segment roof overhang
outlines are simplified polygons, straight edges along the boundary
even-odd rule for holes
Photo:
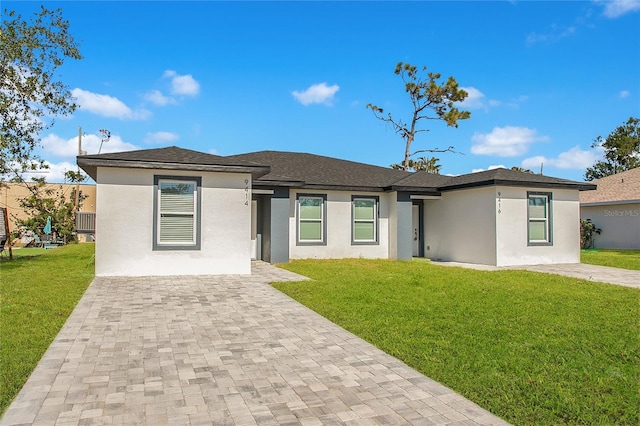
[[[611,201],[589,202],[581,202],[580,205],[584,207],[598,206],[615,205],[638,204],[640,204],[640,199],[635,199],[637,200],[621,200]]]
[[[436,195],[422,195],[412,194],[411,196],[410,194],[410,199],[415,200],[439,200],[442,198],[440,194]]]
[[[241,165],[239,166],[229,165],[191,164],[164,162],[119,160],[92,158],[77,156],[77,163],[93,180],[97,182],[97,171],[98,167],[126,168],[147,169],[172,170],[234,173],[250,173],[254,179],[264,176],[270,172],[270,166],[251,166]]]
[[[593,184],[584,183],[542,182],[535,182],[519,181],[494,179],[485,181],[468,183],[443,187],[438,189],[443,192],[462,189],[467,189],[476,187],[495,186],[527,187],[558,189],[569,189],[583,191],[594,190],[598,187]]]

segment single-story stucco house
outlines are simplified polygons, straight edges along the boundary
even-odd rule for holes
[[[602,230],[601,234],[595,235],[594,242],[595,247],[607,249],[633,249],[640,250],[640,168],[635,168],[596,180],[597,190],[580,193],[580,213],[581,219],[590,219],[596,226]]]
[[[418,172],[414,173],[306,153],[264,151],[231,156],[217,156],[175,147],[80,156],[77,163],[97,182],[96,257],[96,276],[180,275],[185,274],[250,274],[252,258],[278,263],[301,258],[372,258],[409,259],[416,257],[501,266],[527,264],[579,262],[579,191],[595,189],[595,185],[504,169],[498,169],[453,177]]]

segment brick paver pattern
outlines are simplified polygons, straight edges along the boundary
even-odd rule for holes
[[[198,276],[192,277],[96,278],[16,399],[5,414],[0,424],[70,425],[81,424],[304,425],[338,424],[493,425],[506,423],[456,393],[419,373],[304,307],[271,287],[267,282],[304,279],[300,276],[257,262],[251,276]]]

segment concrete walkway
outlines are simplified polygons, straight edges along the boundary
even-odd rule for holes
[[[299,280],[303,277],[257,262],[252,276],[220,276],[121,278],[96,278],[18,396],[0,421],[1,425],[33,424],[38,425],[104,424],[193,425],[310,425],[333,424],[497,425],[506,423],[460,396],[328,321],[269,286],[268,281]]]
[[[455,266],[473,269],[491,271],[513,269],[555,274],[583,279],[589,281],[599,282],[613,284],[630,287],[640,288],[640,271],[629,270],[588,264],[560,264],[538,265],[529,265],[505,267],[498,267],[492,266],[453,262],[437,261],[432,261],[433,264],[445,266]]]

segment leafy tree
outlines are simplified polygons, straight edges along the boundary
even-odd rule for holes
[[[63,63],[66,58],[81,59],[77,44],[69,33],[69,23],[62,18],[61,9],[48,10],[43,5],[40,11],[27,23],[16,11],[5,10],[0,33],[0,177],[45,167],[43,160],[35,153],[41,131],[52,126],[54,122],[50,117],[70,115],[77,107],[67,87],[57,80],[56,71]]]
[[[582,249],[588,249],[594,247],[594,240],[596,234],[601,234],[602,230],[595,225],[590,219],[580,219],[580,241]]]
[[[411,152],[411,146],[417,133],[429,131],[419,125],[425,120],[442,120],[450,127],[458,127],[458,121],[470,118],[471,113],[467,111],[460,111],[453,103],[463,101],[468,95],[466,91],[460,89],[455,79],[451,76],[445,83],[437,83],[441,77],[440,73],[427,72],[426,77],[419,75],[417,67],[407,63],[399,62],[393,72],[401,77],[405,85],[405,90],[409,95],[413,108],[413,112],[410,120],[406,122],[401,119],[394,118],[391,113],[384,114],[384,110],[380,107],[370,103],[365,106],[373,112],[375,117],[384,122],[389,123],[405,142],[405,153],[401,169],[410,170],[410,157],[423,152],[454,152],[453,146],[443,149],[428,149]],[[428,67],[424,66],[421,71],[426,72]]]
[[[52,232],[55,236],[68,242],[75,239],[75,214],[81,205],[86,196],[80,192],[78,198],[79,205],[76,209],[75,193],[76,189],[72,189],[69,193],[65,193],[63,186],[47,184],[45,178],[33,178],[33,182],[20,181],[29,191],[29,196],[18,200],[19,206],[27,214],[27,218],[20,218],[14,215],[14,219],[18,228],[24,227],[41,236],[48,219],[51,216]],[[86,176],[79,172],[65,172],[65,177],[73,183],[78,183],[85,180]]]
[[[591,146],[593,148],[600,146],[604,149],[604,160],[599,160],[591,167],[587,168],[584,176],[586,181],[591,181],[628,170],[635,168],[640,167],[640,119],[631,116],[627,121],[618,127],[612,132],[604,140],[599,136],[594,140]]]
[[[409,170],[418,171],[422,171],[433,174],[439,174],[442,166],[438,163],[440,159],[433,157],[427,158],[423,156],[418,158],[417,160],[409,159],[408,166],[409,164]],[[391,168],[398,170],[405,170],[402,163],[391,164]]]

